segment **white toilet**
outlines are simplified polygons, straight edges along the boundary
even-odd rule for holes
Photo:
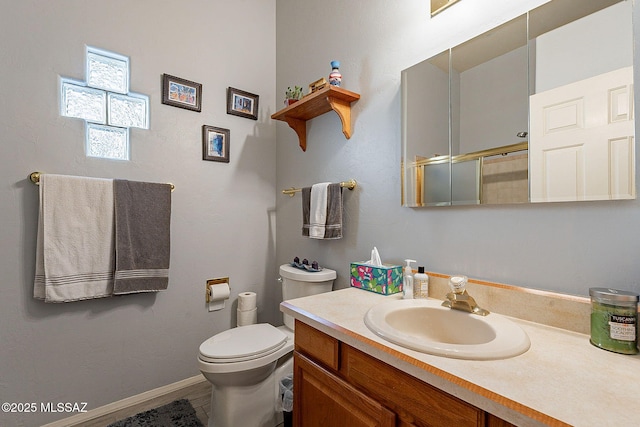
[[[282,413],[276,409],[279,398],[279,380],[293,372],[293,318],[287,315],[283,315],[285,325],[278,327],[265,323],[236,327],[217,334],[202,343],[199,349],[198,366],[203,375],[213,384],[209,427],[274,427],[282,422]],[[325,268],[318,272],[309,272],[286,264],[280,266],[283,300],[292,299],[331,291],[336,275],[336,271]]]

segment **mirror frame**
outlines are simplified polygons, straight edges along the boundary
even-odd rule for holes
[[[436,15],[445,10],[456,3],[460,1],[461,0],[431,0],[430,3],[430,13],[432,17]]]

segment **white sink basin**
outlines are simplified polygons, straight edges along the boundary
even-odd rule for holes
[[[482,360],[502,359],[517,356],[527,351],[531,345],[527,335],[517,324],[506,318],[494,313],[482,316],[440,306],[442,301],[430,299],[402,299],[379,304],[373,307],[366,313],[364,321],[370,330],[386,340],[406,348],[434,355],[463,359]]]

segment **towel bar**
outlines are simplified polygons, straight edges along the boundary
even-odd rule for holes
[[[340,186],[347,189],[352,190],[357,187],[357,182],[353,179],[351,179],[347,181],[340,182]],[[298,192],[299,192],[303,189],[299,188],[296,188],[292,187],[291,188],[282,190],[282,193],[288,195],[292,197]]]
[[[34,184],[39,185],[40,177],[42,173],[43,172],[37,172],[37,171],[29,174],[29,178]],[[172,193],[175,189],[175,185],[171,183],[167,183],[170,185],[171,191]]]

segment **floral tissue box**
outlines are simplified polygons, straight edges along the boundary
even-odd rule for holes
[[[388,295],[402,292],[403,287],[402,276],[402,266],[398,265],[392,265],[372,266],[363,262],[351,263],[351,270],[350,285],[354,287],[385,295]]]

